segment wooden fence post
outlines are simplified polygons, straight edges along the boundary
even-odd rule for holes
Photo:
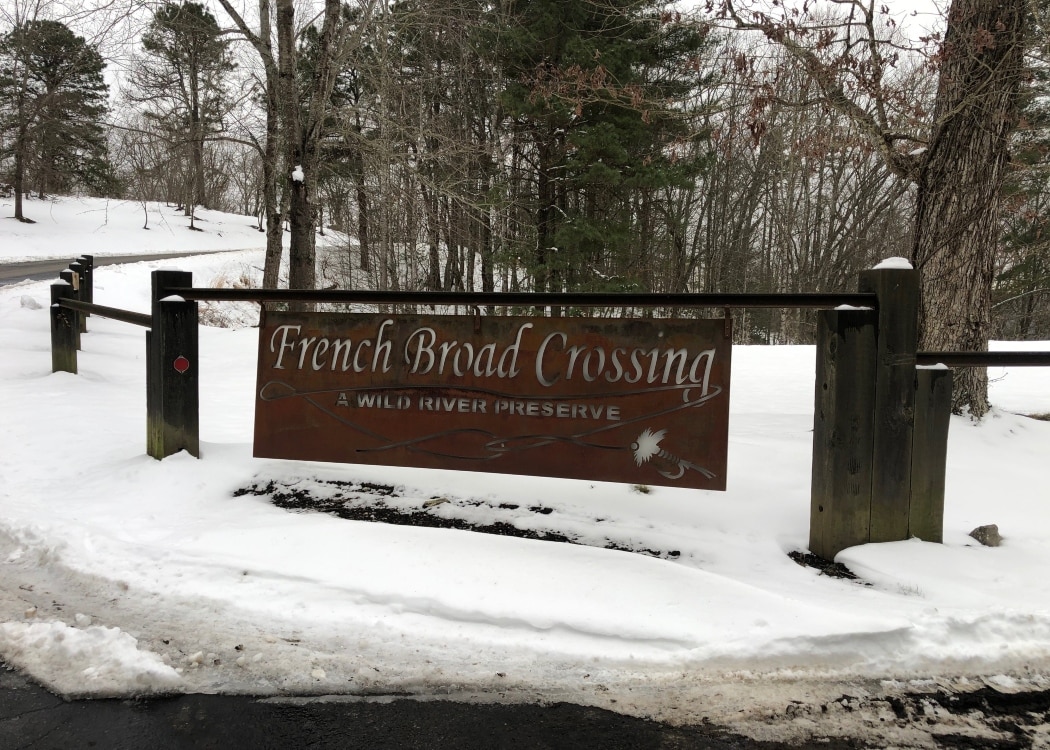
[[[821,311],[818,315],[815,400],[811,494],[810,552],[829,560],[844,548],[868,542],[872,497],[872,453],[874,418],[876,346],[876,312],[872,310],[853,309]]]
[[[82,264],[78,261],[72,261],[69,266],[69,270],[71,271],[76,282],[74,286],[75,298],[80,301],[85,302],[89,301],[86,288],[84,268]],[[83,333],[87,332],[87,327],[86,320],[89,314],[82,312],[78,312],[79,332]]]
[[[64,371],[77,374],[77,337],[75,311],[60,307],[60,299],[72,297],[73,293],[72,287],[67,281],[51,284],[50,326],[51,330],[52,372]]]
[[[947,444],[950,419],[953,374],[950,369],[942,367],[920,367],[916,372],[915,420],[912,463],[911,507],[909,517],[909,534],[925,541],[939,543],[943,541],[943,520],[946,468]]]
[[[915,397],[915,375],[918,326],[919,274],[912,268],[875,268],[860,273],[859,291],[876,293],[878,303],[877,354],[875,377],[872,496],[870,542],[904,541],[909,535],[909,524]]]
[[[179,271],[153,271],[152,276],[152,328],[147,333],[147,453],[158,460],[183,450],[200,458],[199,439],[198,315],[196,302],[169,295],[166,288],[192,286],[192,273]]]
[[[69,290],[68,297],[75,300],[79,300],[79,278],[74,270],[68,268],[60,272],[60,279],[69,286]],[[70,315],[74,327],[75,343],[75,347],[78,351],[82,348],[81,335],[82,321],[82,314],[76,311],[66,310]]]
[[[83,300],[88,303],[94,303],[93,292],[93,274],[94,268],[93,255],[81,255],[77,260],[82,267],[83,278],[82,282]]]

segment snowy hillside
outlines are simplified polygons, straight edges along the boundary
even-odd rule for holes
[[[206,251],[263,248],[265,244],[265,235],[258,231],[258,222],[255,218],[200,209],[195,216],[195,230],[191,230],[189,219],[173,206],[155,203],[63,197],[45,200],[26,198],[23,213],[35,223],[21,223],[8,218],[14,215],[13,198],[0,198],[0,264],[34,259],[74,257],[85,253],[96,256],[177,252],[187,249]]]

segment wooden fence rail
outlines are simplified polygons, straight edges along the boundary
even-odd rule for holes
[[[52,370],[74,373],[78,371],[77,352],[81,347],[81,331],[86,332],[85,319],[90,314],[145,327],[147,356],[147,453],[158,460],[184,450],[196,457],[200,457],[199,436],[198,323],[197,304],[169,294],[167,286],[192,283],[192,274],[179,271],[154,271],[152,277],[152,309],[150,315],[93,304],[92,275],[93,258],[85,255],[60,274],[61,281],[51,286],[52,305],[51,312]]]

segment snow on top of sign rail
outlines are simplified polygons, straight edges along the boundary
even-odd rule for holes
[[[913,270],[913,265],[906,258],[898,257],[891,257],[883,260],[873,267],[875,270],[894,269]]]

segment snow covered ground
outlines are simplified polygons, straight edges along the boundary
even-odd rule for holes
[[[863,582],[832,578],[795,563],[787,554],[807,548],[814,356],[813,347],[736,347],[733,356],[728,492],[720,493],[538,478],[254,459],[251,455],[256,330],[201,327],[201,460],[183,454],[158,462],[145,455],[145,349],[141,328],[92,317],[79,357],[79,374],[50,373],[48,281],[0,287],[0,657],[64,694],[98,696],[188,691],[269,694],[406,694],[500,700],[567,700],[676,722],[733,721],[743,709],[842,694],[842,684],[871,693],[934,684],[1050,687],[1050,423],[1022,415],[1050,413],[1050,368],[992,370],[994,413],[980,425],[952,418],[943,545],[912,541],[851,548],[838,556]],[[29,206],[35,225],[0,219],[0,261],[91,253],[120,252],[262,247],[251,218],[207,215],[207,232],[189,232],[170,209],[161,230],[141,230],[142,211],[67,200]],[[333,481],[394,487],[387,504],[483,522],[555,530],[591,543],[679,553],[665,557],[452,530],[375,524],[276,508],[266,496],[236,491],[272,481],[332,493]],[[95,272],[96,303],[148,312],[149,272],[156,267],[181,267],[205,287],[257,275],[261,249],[103,268]],[[998,524],[1005,540],[999,548],[980,547],[967,532],[988,522]],[[996,345],[1049,350],[1050,342]]]
[[[174,207],[162,204],[85,198],[62,198],[55,200],[37,200],[26,197],[23,214],[34,223],[23,223],[9,220],[14,215],[13,198],[0,199],[0,264],[32,260],[73,257],[84,254],[96,256],[178,252],[184,249],[208,251],[265,248],[265,235],[259,231],[256,218],[199,209],[195,216],[196,231],[189,229],[189,219]]]

